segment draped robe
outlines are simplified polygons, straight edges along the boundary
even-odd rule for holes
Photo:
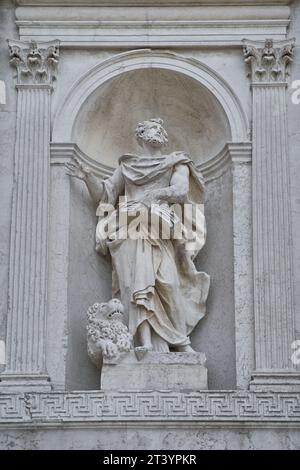
[[[127,321],[130,332],[135,336],[138,326],[146,319],[151,326],[154,349],[162,351],[168,350],[168,346],[184,346],[190,344],[189,335],[199,321],[205,314],[205,305],[209,287],[210,278],[206,273],[197,271],[193,262],[194,258],[205,243],[206,231],[203,203],[204,186],[202,177],[187,154],[182,151],[157,157],[144,157],[128,154],[120,156],[119,165],[114,174],[103,182],[103,196],[99,204],[107,203],[115,206],[115,212],[119,211],[118,202],[119,196],[127,196],[128,204],[123,207],[130,219],[133,206],[136,210],[139,204],[134,197],[146,190],[155,191],[169,186],[176,165],[187,165],[189,169],[189,191],[184,202],[193,205],[192,220],[188,220],[190,212],[184,220],[187,226],[180,222],[184,237],[180,240],[159,238],[153,236],[146,227],[140,227],[143,236],[136,238],[123,238],[119,236],[123,227],[118,223],[112,231],[104,236],[104,228],[107,224],[107,218],[100,215],[96,230],[96,250],[104,254],[109,250],[112,260],[112,285],[113,295],[120,298],[128,315]],[[165,202],[157,212],[159,218],[171,225],[169,214],[169,205]]]

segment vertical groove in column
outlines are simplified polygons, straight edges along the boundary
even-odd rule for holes
[[[257,156],[258,132],[257,119],[258,111],[258,107],[257,90],[253,90],[253,150],[252,170],[253,192],[253,245],[257,247],[257,251],[259,249],[258,240],[258,235],[256,215],[258,211],[257,203],[257,199],[254,197],[257,193],[258,180],[257,169]],[[254,327],[255,331],[255,338],[260,338],[259,323],[259,317],[257,317],[257,310],[260,304],[260,291],[257,286],[257,272],[259,269],[258,262],[259,264],[259,252],[258,256],[254,257],[253,262],[253,271],[254,283],[253,287],[254,293],[254,298],[256,299],[256,303],[254,311],[255,317],[255,323]],[[255,361],[257,365],[262,354],[261,347],[261,341],[257,341],[257,346],[255,349]]]
[[[281,159],[281,141],[280,116],[280,110],[278,107],[278,101],[280,90],[277,86],[273,91],[274,97],[274,135],[275,133],[274,142],[276,142],[276,136],[278,136],[278,145],[274,146],[275,163],[274,168],[274,175],[276,179],[276,184],[278,188],[276,199],[276,203],[274,206],[274,216],[276,213],[278,230],[276,230],[277,239],[278,255],[279,260],[282,260],[284,256],[284,252],[280,237],[280,227],[284,224],[282,211],[280,209],[280,202],[282,198],[282,194],[280,190],[281,186],[280,176],[281,174],[281,167],[280,163]],[[284,287],[280,281],[278,284],[278,307],[280,312],[284,312]],[[282,348],[276,348],[276,364],[284,364],[284,357]],[[277,315],[276,322],[276,334],[283,330],[282,319],[282,315]],[[276,344],[276,337],[275,339],[275,346]]]
[[[289,253],[288,238],[287,234],[289,230],[287,222],[287,189],[288,184],[286,170],[286,163],[287,149],[285,145],[284,138],[285,129],[283,124],[285,112],[281,105],[281,98],[283,90],[278,90],[277,102],[278,110],[281,116],[280,135],[280,146],[279,146],[281,154],[279,163],[280,167],[280,173],[282,176],[280,187],[281,192],[280,205],[282,217],[282,222],[280,225],[280,241],[281,245],[286,247],[286,252],[280,259],[280,280],[284,288],[282,293],[285,303],[285,307],[282,311],[281,320],[282,329],[287,333],[282,338],[281,350],[285,367],[288,367],[287,358],[287,350],[286,346],[288,341],[288,331],[289,325],[287,319],[291,305],[289,301],[289,294],[287,291],[288,287],[287,280],[288,260],[289,256],[287,256]]]
[[[43,308],[45,312],[48,304],[47,278],[48,268],[48,259],[49,221],[49,212],[48,208],[50,181],[50,150],[49,146],[50,138],[50,127],[51,123],[50,104],[50,96],[51,92],[49,88],[45,96],[46,103],[45,105],[46,113],[46,117],[44,133],[44,146],[45,156],[43,161],[45,176],[44,193],[43,197],[44,207],[43,211],[44,215],[44,226],[47,228],[44,232],[44,254],[43,258],[44,264],[43,270],[45,274],[43,281],[43,290],[44,294],[43,299]],[[41,326],[42,336],[45,342],[47,330],[46,329],[47,324],[44,319]],[[46,353],[45,344],[43,344],[43,348],[41,356],[43,359],[43,365],[46,360]]]
[[[266,226],[268,237],[266,237],[266,241],[268,248],[266,263],[266,275],[268,280],[269,298],[268,308],[270,313],[269,318],[269,330],[267,333],[269,337],[269,356],[268,360],[269,368],[273,368],[273,361],[275,360],[274,353],[276,356],[276,348],[274,348],[274,333],[276,336],[276,313],[277,309],[276,286],[275,280],[277,268],[276,263],[275,232],[277,233],[278,229],[275,225],[274,212],[275,196],[277,192],[276,189],[276,176],[273,170],[274,164],[276,157],[273,150],[274,135],[273,116],[274,112],[273,101],[273,91],[271,87],[268,94],[266,89],[265,92],[267,94],[266,107],[268,111],[268,116],[267,120],[269,125],[267,131],[268,130],[266,151],[267,173],[267,185],[268,191],[266,203],[267,209],[267,222]],[[267,273],[269,270],[269,276]]]
[[[10,280],[9,299],[9,310],[13,310],[14,306],[14,298],[13,294],[16,288],[18,280],[17,274],[16,263],[18,256],[18,250],[17,237],[15,223],[18,216],[20,200],[19,193],[21,188],[16,184],[21,170],[22,160],[17,156],[20,155],[20,145],[23,135],[24,124],[23,120],[24,108],[24,94],[18,97],[17,108],[17,118],[16,141],[16,149],[15,151],[17,159],[15,157],[13,202],[12,219],[11,232],[10,259],[9,282]],[[7,366],[8,371],[15,370],[16,364],[16,357],[14,348],[16,347],[16,337],[12,335],[12,331],[17,331],[17,316],[8,315],[8,319],[7,328],[8,332],[7,351],[8,351]]]
[[[40,196],[37,207],[37,217],[39,221],[37,229],[37,245],[39,253],[39,257],[37,260],[37,267],[43,274],[36,281],[36,292],[41,294],[36,297],[36,301],[37,317],[35,325],[35,354],[37,365],[39,368],[43,362],[44,337],[41,333],[40,326],[43,319],[39,313],[44,311],[45,307],[44,302],[45,293],[42,287],[46,274],[44,267],[44,262],[46,243],[45,239],[47,231],[47,225],[44,221],[43,206],[45,202],[45,212],[47,205],[47,200],[44,202],[44,189],[47,184],[47,167],[45,172],[44,165],[47,153],[47,149],[45,149],[45,144],[47,147],[47,136],[44,135],[47,131],[45,124],[45,116],[48,110],[46,108],[47,104],[45,98],[47,91],[46,91],[39,95],[39,106],[44,111],[41,115],[39,124],[41,128],[40,135],[41,135],[40,144],[40,153],[43,157],[39,161],[39,173],[43,175],[43,180],[39,179],[37,182]],[[40,337],[43,337],[43,342],[38,341]]]
[[[24,315],[23,311],[24,307],[24,285],[26,281],[25,276],[25,257],[26,253],[25,249],[27,216],[26,211],[26,191],[28,187],[28,140],[30,113],[30,98],[28,90],[24,90],[25,100],[25,114],[23,119],[24,131],[24,141],[19,144],[21,144],[20,153],[17,157],[22,159],[22,171],[20,175],[18,175],[18,180],[17,184],[21,187],[19,210],[20,209],[16,222],[17,242],[17,249],[18,257],[16,260],[17,280],[15,309],[17,313],[17,331],[16,358],[16,372],[22,371],[25,358],[22,353],[24,324]]]
[[[287,347],[286,358],[289,358],[291,344],[294,339],[294,331],[293,298],[292,268],[291,247],[291,240],[290,199],[290,178],[288,168],[288,157],[287,124],[287,114],[285,94],[281,93],[280,100],[281,112],[283,116],[283,144],[285,152],[284,167],[284,173],[286,185],[285,190],[286,195],[284,207],[284,211],[286,231],[285,230],[286,240],[289,255],[285,260],[285,268],[286,290],[287,300],[289,307],[286,311],[287,332],[288,330],[286,349]]]
[[[29,94],[29,103],[28,136],[26,150],[27,166],[26,171],[27,175],[26,204],[24,212],[24,232],[25,245],[23,257],[24,257],[24,292],[23,305],[19,305],[20,310],[23,306],[23,316],[24,323],[23,328],[22,349],[22,358],[24,358],[24,363],[21,370],[28,372],[29,367],[28,360],[28,352],[29,340],[31,335],[31,331],[29,327],[33,313],[29,308],[29,303],[32,292],[31,275],[31,261],[33,254],[31,249],[32,239],[31,229],[34,210],[35,196],[33,190],[34,185],[33,172],[34,151],[32,142],[34,130],[35,96],[33,96],[33,91],[30,89],[25,92]]]
[[[40,283],[39,288],[42,293],[40,300],[41,304],[40,307],[41,311],[45,311],[46,305],[46,268],[47,254],[48,212],[47,208],[48,200],[48,151],[47,142],[49,141],[48,128],[50,125],[48,118],[49,109],[48,108],[48,91],[42,95],[43,104],[42,106],[45,111],[43,118],[43,140],[42,144],[43,148],[43,158],[41,162],[41,170],[44,176],[43,181],[43,186],[40,187],[40,192],[42,195],[39,208],[39,216],[42,222],[41,226],[40,239],[41,261],[41,270],[45,275],[40,277]],[[44,329],[45,323],[40,315],[37,330],[37,337],[41,336],[41,337],[45,338],[45,333]],[[37,345],[38,355],[39,362],[43,362],[44,358],[44,349],[43,345],[40,341]]]
[[[33,307],[35,314],[35,321],[33,325],[33,340],[32,344],[33,358],[33,369],[38,370],[39,359],[38,356],[37,337],[39,318],[39,314],[40,308],[39,301],[41,293],[39,286],[39,282],[40,276],[34,278],[33,282],[34,286],[33,303]],[[43,134],[44,130],[42,125],[43,113],[42,115],[43,105],[39,102],[41,101],[40,90],[37,90],[37,103],[39,111],[39,121],[38,126],[39,132],[39,136],[37,144],[38,153],[36,161],[37,173],[38,176],[36,182],[38,195],[39,193],[42,199],[42,195],[40,191],[40,183],[44,178],[43,172],[41,171],[42,159],[44,158],[43,151]],[[42,256],[40,242],[40,232],[39,232],[42,221],[40,217],[39,210],[40,200],[37,200],[35,209],[36,213],[36,218],[38,222],[36,228],[35,239],[35,243],[37,255],[35,259],[35,269],[36,271],[40,270],[41,256]],[[40,271],[42,276],[44,274]]]
[[[280,205],[281,194],[280,193],[280,187],[278,184],[278,174],[279,170],[278,165],[278,145],[276,145],[278,133],[276,130],[276,115],[278,114],[277,95],[277,88],[271,87],[269,95],[269,103],[271,131],[271,140],[270,153],[269,157],[271,170],[269,178],[272,189],[272,192],[270,202],[270,213],[271,217],[270,232],[272,236],[272,247],[271,258],[273,261],[272,277],[270,277],[270,283],[273,287],[272,291],[273,307],[271,311],[272,327],[270,334],[272,342],[272,352],[270,364],[270,368],[278,368],[279,361],[280,347],[278,349],[278,341],[277,336],[279,331],[278,324],[280,320],[280,315],[277,314],[281,311],[281,297],[280,293],[281,287],[281,283],[276,273],[280,270],[280,249],[281,245],[280,241],[279,222],[280,219],[279,214],[281,214]]]
[[[272,245],[272,237],[270,224],[271,220],[270,204],[271,202],[271,193],[272,187],[270,183],[270,173],[271,169],[268,154],[271,144],[271,132],[270,113],[268,95],[265,88],[263,91],[264,95],[264,108],[265,112],[264,129],[264,142],[263,161],[264,165],[263,174],[265,181],[261,188],[261,193],[263,194],[264,210],[264,216],[261,221],[261,234],[264,244],[263,258],[264,262],[263,278],[265,281],[266,286],[265,311],[269,312],[265,326],[265,337],[269,339],[266,341],[267,353],[267,361],[269,365],[271,363],[272,351],[271,333],[272,327],[272,304],[274,300],[272,298],[270,278],[272,270],[272,259],[271,255]],[[267,237],[262,234],[268,234]]]
[[[39,164],[41,156],[39,150],[39,121],[40,117],[39,96],[40,90],[38,89],[34,92],[36,93],[35,104],[35,112],[32,118],[34,133],[32,141],[33,143],[32,147],[33,163],[32,173],[33,181],[37,181],[40,175],[39,168]],[[35,211],[32,212],[31,239],[31,252],[38,254],[38,248],[36,242],[35,227],[37,227],[38,221],[37,216]],[[34,352],[34,340],[32,341],[28,341],[28,368],[32,367],[32,370],[36,370],[36,358]],[[30,283],[34,288],[34,293],[36,288],[35,283],[35,278],[34,274],[37,270],[35,265],[36,259],[32,257],[32,260],[30,270]],[[35,336],[34,332],[35,324],[34,315],[30,315],[28,323],[29,330],[33,332],[33,339]],[[34,300],[35,294],[30,296],[29,309],[30,312],[35,312],[35,304]],[[34,200],[32,200],[32,206],[34,206]],[[38,188],[36,188],[37,192]]]
[[[279,169],[282,180],[278,182],[281,192],[281,199],[280,197],[281,208],[280,243],[282,248],[286,246],[286,251],[282,249],[280,260],[281,262],[281,272],[282,298],[284,302],[282,310],[282,314],[280,318],[281,329],[287,333],[282,339],[281,355],[283,364],[288,368],[288,358],[289,352],[287,347],[289,341],[288,336],[289,322],[286,320],[292,307],[289,301],[289,294],[287,291],[289,282],[288,281],[288,266],[290,255],[290,250],[287,233],[289,232],[288,219],[287,221],[288,209],[287,203],[288,193],[288,183],[286,170],[287,162],[287,148],[285,144],[285,134],[286,130],[283,124],[285,117],[285,111],[281,105],[282,96],[285,102],[285,89],[277,89],[277,99],[278,113],[281,117],[279,123],[280,134],[279,157]]]
[[[264,162],[261,158],[258,161],[258,181],[259,183],[257,189],[256,197],[259,202],[261,213],[264,209],[264,200],[260,193],[262,181],[263,167]],[[261,252],[259,259],[259,263],[261,264],[260,269],[263,273],[264,269],[264,253],[265,247],[261,238],[261,220],[258,219],[257,222],[258,238],[257,242]],[[262,321],[261,314],[258,315],[259,321],[259,334],[262,338],[261,340],[262,348],[264,349],[263,353],[267,356],[267,347],[266,343],[263,339],[265,336],[265,329],[266,325]],[[260,293],[260,303],[259,307],[261,311],[265,310],[265,304],[264,306],[265,298],[262,294],[262,288],[261,283],[262,281],[259,275],[261,271],[257,272],[258,286]],[[258,147],[258,154],[263,151],[259,146],[264,146],[263,140],[265,133],[263,127],[265,123],[266,122],[259,123],[260,129],[260,140],[257,141]],[[259,90],[259,116],[262,111],[262,103],[265,98],[263,90]]]
[[[267,356],[266,342],[264,341],[266,324],[263,320],[262,312],[265,310],[265,296],[263,295],[262,276],[259,274],[264,271],[264,257],[265,247],[261,236],[263,219],[261,220],[258,215],[264,212],[264,198],[261,192],[264,160],[257,157],[263,152],[266,129],[264,129],[265,121],[261,122],[259,118],[261,115],[265,98],[264,90],[260,88],[253,89],[254,97],[254,114],[253,118],[254,124],[254,132],[253,139],[254,143],[253,174],[253,194],[255,198],[253,210],[254,212],[254,235],[255,233],[254,245],[257,249],[257,255],[254,259],[254,274],[255,284],[254,282],[256,304],[255,313],[256,336],[258,339],[258,344],[256,350],[256,360],[259,365],[261,361],[261,358]]]

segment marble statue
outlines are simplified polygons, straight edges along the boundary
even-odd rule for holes
[[[112,299],[108,302],[96,303],[87,310],[87,318],[88,322],[87,327],[88,353],[93,363],[100,369],[103,359],[118,361],[121,354],[130,351],[132,344],[132,336],[129,332],[127,327],[123,322],[124,308],[121,302],[117,299]]]
[[[121,299],[128,317],[128,329],[134,338],[135,346],[146,351],[152,350],[162,352],[192,352],[189,335],[204,315],[210,279],[206,273],[197,271],[193,261],[205,243],[206,229],[203,206],[204,186],[203,177],[197,170],[188,154],[182,151],[169,154],[162,153],[162,147],[168,143],[168,136],[161,119],[151,119],[138,124],[135,134],[138,142],[142,148],[142,155],[124,154],[119,159],[119,164],[111,177],[101,180],[93,174],[91,170],[75,159],[67,164],[67,171],[69,175],[84,181],[92,198],[98,206],[97,214],[99,218],[96,230],[96,249],[100,254],[110,253],[112,264],[112,295]],[[156,220],[169,227],[169,237],[149,231],[149,220],[140,216],[143,211],[151,215],[156,215]],[[139,236],[130,236],[130,229],[124,237],[124,225],[120,214],[126,212],[126,228],[132,224],[139,227]],[[109,217],[105,216],[103,208],[109,205],[113,208]],[[173,235],[175,227],[180,227],[181,238]],[[117,221],[107,231],[108,221],[113,219]]]

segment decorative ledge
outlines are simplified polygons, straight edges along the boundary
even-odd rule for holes
[[[90,391],[88,392],[60,392],[17,394],[0,394],[0,425],[16,424],[38,424],[43,425],[63,423],[97,423],[114,422],[118,423],[141,422],[147,421],[148,423],[161,422],[169,423],[181,421],[196,423],[222,423],[235,424],[248,423],[265,424],[284,423],[300,425],[300,393],[283,392],[277,393],[220,391],[198,392],[146,391],[136,392],[130,391],[114,392]]]
[[[128,47],[229,47],[241,47],[243,37],[254,40],[263,40],[267,37],[279,40],[285,39],[290,21],[290,9],[287,5],[289,1],[265,2],[262,6],[260,1],[248,2],[244,5],[237,1],[182,1],[172,0],[165,2],[154,1],[121,0],[110,3],[98,0],[83,1],[41,0],[19,0],[20,7],[16,9],[16,21],[21,39],[26,40],[34,39],[37,41],[59,39],[62,47],[119,47],[128,49]],[[69,8],[74,4],[77,8]],[[58,10],[57,5],[61,6]]]
[[[215,179],[219,178],[222,174],[226,172],[231,162],[243,164],[251,164],[252,150],[252,146],[251,142],[245,142],[243,143],[227,143],[221,151],[217,155],[202,163],[197,165],[197,167],[204,177],[207,183]],[[112,175],[114,168],[103,164],[89,157],[74,143],[51,143],[51,165],[63,165],[68,161],[74,157],[78,159],[85,165],[89,166],[95,175],[101,178],[106,178]]]
[[[80,5],[87,6],[91,5],[102,6],[109,5],[107,6],[132,5],[136,6],[159,5],[163,6],[170,5],[174,5],[178,4],[186,6],[191,5],[240,5],[242,0],[111,0],[113,1],[105,0],[14,0],[17,5],[42,5],[76,6]],[[264,0],[263,4],[270,5],[287,5],[291,4],[293,0]],[[248,0],[246,5],[261,5],[262,0]]]

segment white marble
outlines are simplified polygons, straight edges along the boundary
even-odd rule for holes
[[[299,81],[300,0],[250,0],[245,3],[237,0],[131,0],[112,0],[89,0],[88,5],[82,0],[1,0],[0,5],[0,38],[25,41],[20,49],[30,49],[30,41],[61,41],[58,71],[48,75],[47,66],[39,74],[23,73],[27,58],[11,68],[5,39],[0,46],[0,78],[5,84],[5,99],[0,99],[1,162],[0,167],[0,341],[6,356],[0,365],[0,448],[118,448],[167,449],[232,449],[299,449],[299,366],[291,363],[293,338],[300,339],[299,187],[300,105],[292,101],[292,83]],[[65,174],[64,164],[75,157],[100,179],[112,177],[120,153],[136,151],[133,133],[137,121],[161,115],[169,132],[170,150],[187,150],[206,181],[205,211],[208,239],[195,262],[197,268],[210,274],[212,281],[206,307],[208,313],[191,334],[191,346],[197,351],[205,351],[208,374],[207,392],[99,390],[99,371],[90,360],[87,349],[86,314],[89,305],[111,298],[111,264],[109,258],[100,257],[94,249],[96,217],[89,193],[80,181],[72,180]],[[289,75],[285,74],[286,55],[279,52],[283,41],[291,42],[296,39]],[[243,38],[253,49],[252,70],[243,60]],[[275,60],[269,52],[261,62],[265,39],[274,40]],[[133,360],[141,363],[155,353],[138,351]],[[264,80],[257,84],[257,71]]]
[[[111,299],[109,302],[97,303],[88,308],[87,317],[87,331],[88,353],[91,359],[98,368],[101,368],[103,360],[109,360],[114,363],[118,363],[122,355],[128,353],[132,347],[133,339],[126,326],[123,322],[124,312],[124,307],[118,299]]]
[[[141,346],[147,349],[165,352],[172,348],[178,351],[192,351],[189,336],[206,312],[205,305],[209,290],[210,278],[206,273],[197,271],[193,261],[206,242],[206,226],[204,212],[204,178],[194,165],[189,155],[182,151],[169,154],[163,151],[163,147],[168,145],[168,135],[160,118],[154,118],[140,122],[135,129],[135,136],[142,149],[139,155],[127,154],[120,157],[118,167],[110,177],[102,181],[93,175],[92,170],[76,159],[66,164],[68,175],[84,182],[92,199],[97,206],[96,249],[102,255],[109,253],[112,259],[112,295],[119,296],[125,308],[129,331],[134,337],[135,346]],[[107,217],[107,205],[110,205],[111,211]],[[130,227],[138,224],[138,232]],[[141,210],[145,216],[142,221]],[[161,224],[165,225],[165,229],[160,228]],[[114,354],[112,350],[105,353]]]
[[[291,346],[295,338],[295,316],[293,306],[293,295],[290,218],[290,183],[288,173],[288,146],[286,106],[286,93],[287,83],[293,58],[294,40],[278,42],[267,39],[264,43],[244,41],[244,53],[252,83],[253,103],[253,243],[255,339],[255,370],[253,374],[253,387],[274,389],[277,382],[280,389],[300,387],[300,375],[296,370],[291,360]]]
[[[83,104],[76,118],[72,132],[72,139],[84,153],[97,162],[113,168],[117,166],[119,156],[126,152],[139,152],[139,146],[134,137],[134,131],[136,124],[147,117],[160,116],[167,125],[169,138],[168,152],[183,149],[192,155],[194,162],[198,164],[207,160],[219,153],[227,142],[231,140],[231,131],[228,119],[218,101],[214,99],[214,95],[189,76],[170,70],[162,70],[158,68],[147,68],[122,73],[95,90]],[[125,120],[122,112],[125,108],[127,111]]]
[[[1,378],[1,386],[19,390],[23,388],[49,390],[50,385],[46,367],[45,347],[46,341],[47,284],[48,236],[48,199],[50,136],[50,104],[52,85],[56,77],[59,54],[58,41],[38,44],[33,41],[29,43],[9,40],[10,63],[16,70],[18,97],[15,155],[15,176],[16,182],[13,193],[10,257],[9,296],[7,331],[7,354],[5,370]]]
[[[49,39],[54,37],[61,40],[63,46],[72,47],[78,47],[83,43],[90,48],[100,47],[111,48],[131,48],[133,43],[140,47],[177,47],[184,48],[209,46],[228,47],[237,46],[244,37],[255,39],[264,39],[267,35],[279,39],[284,39],[289,23],[289,0],[283,1],[274,8],[266,2],[262,5],[258,0],[250,2],[244,5],[237,1],[231,3],[229,9],[225,1],[203,1],[189,2],[188,6],[178,0],[173,1],[176,7],[170,8],[170,2],[153,2],[149,0],[131,2],[124,8],[125,0],[107,3],[95,0],[86,6],[78,4],[76,8],[66,8],[71,2],[63,2],[59,0],[48,6],[46,17],[41,7],[45,2],[34,0],[36,4],[19,2],[27,6],[17,8],[17,22],[22,40],[33,36],[39,39]],[[55,6],[61,3],[61,9]],[[60,23],[63,15],[64,23]]]
[[[123,356],[117,365],[109,359],[105,359],[103,363],[101,375],[101,391],[128,389],[126,390],[167,390],[171,391],[186,390],[207,390],[207,370],[205,366],[206,359],[204,353],[169,353],[149,352],[139,360],[135,352],[131,351],[130,353]]]

